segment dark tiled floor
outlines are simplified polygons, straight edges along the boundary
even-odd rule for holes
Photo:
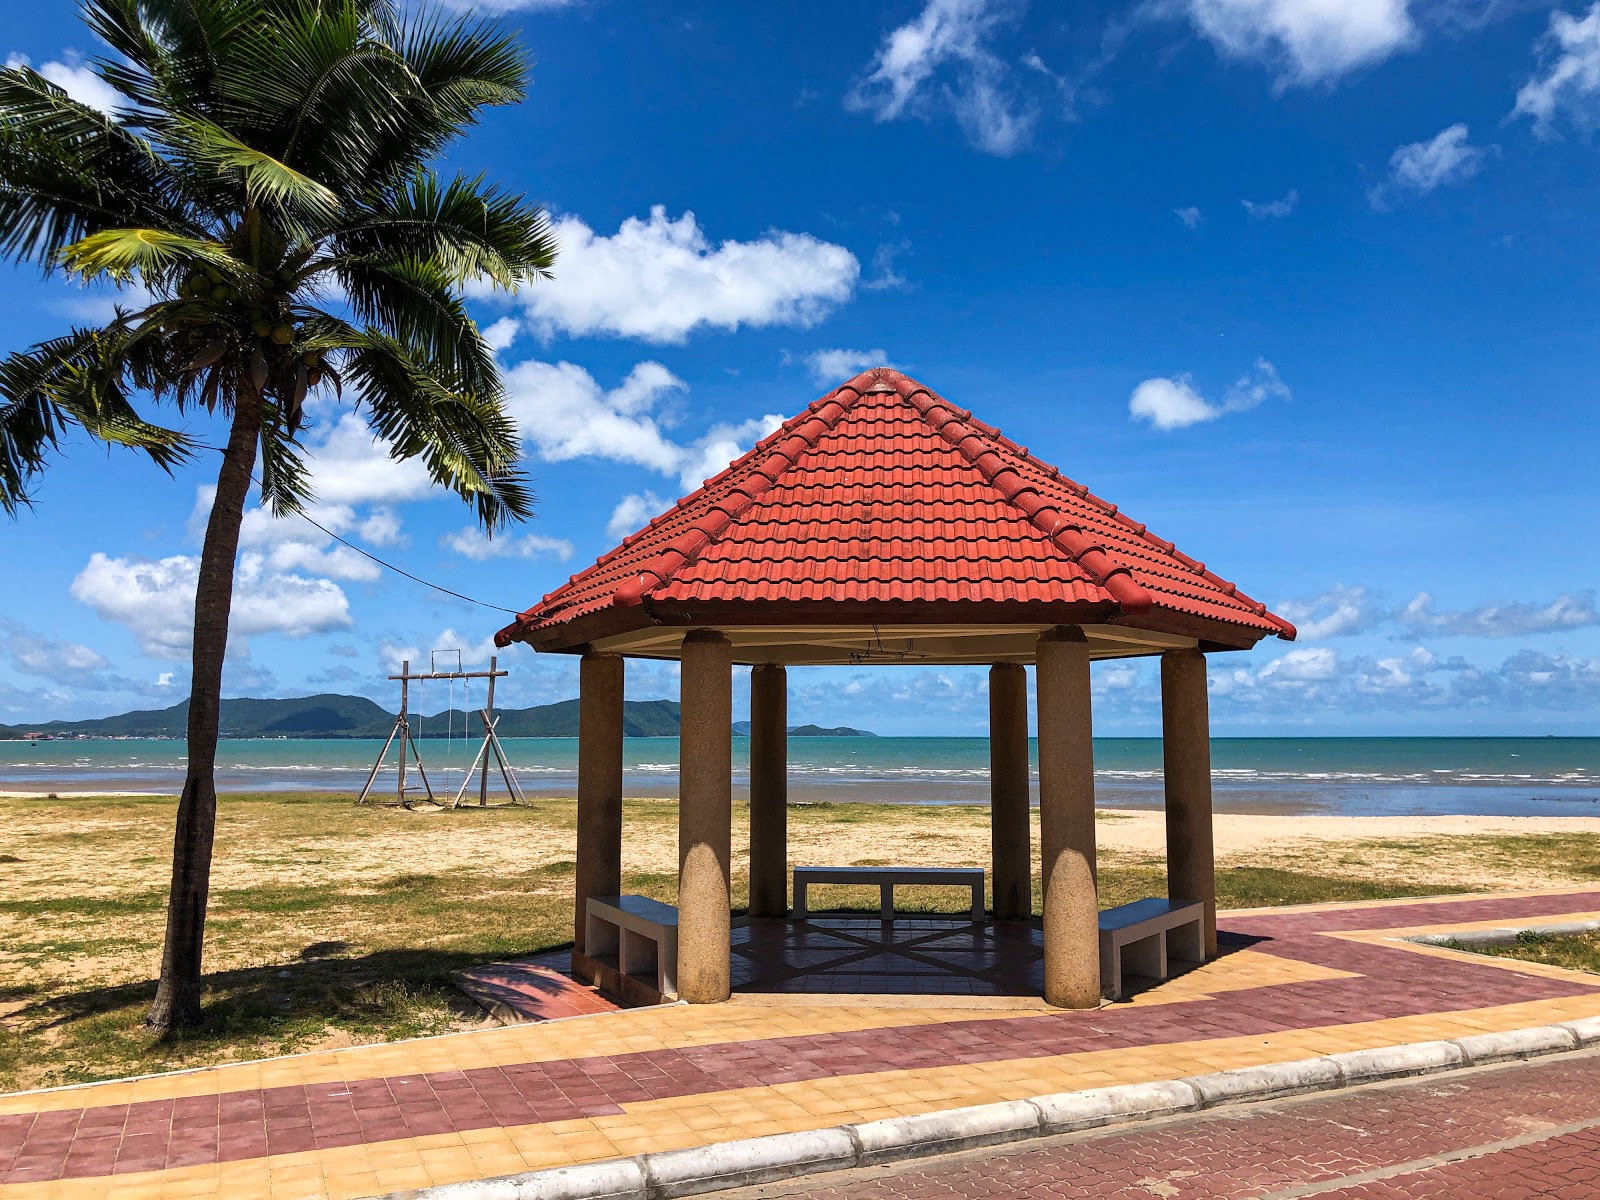
[[[733,984],[736,990],[767,993],[847,994],[851,993],[1014,996],[1038,995],[1043,988],[1042,937],[1038,922],[975,922],[962,917],[898,917],[890,923],[875,917],[813,915],[806,921],[751,919],[736,922],[733,931]]]

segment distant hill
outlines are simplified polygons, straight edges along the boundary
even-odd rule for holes
[[[367,698],[326,694],[292,699],[224,699],[221,706],[220,731],[223,738],[382,738],[389,734],[395,715]],[[0,738],[21,739],[35,732],[55,736],[129,737],[184,737],[188,705],[186,701],[164,709],[138,711],[97,719],[0,726]],[[503,737],[577,737],[578,703],[577,699],[528,708],[499,710],[498,733]],[[624,701],[624,735],[632,737],[677,736],[679,725],[679,704],[670,700]],[[464,714],[457,708],[452,718],[446,712],[414,715],[413,735],[428,738],[461,735]],[[849,728],[825,729],[808,724],[789,730],[797,736],[872,736]],[[748,734],[748,721],[734,725],[735,734]]]
[[[869,731],[846,727],[823,727],[812,724],[788,727],[787,733],[794,736],[866,737],[877,736]],[[736,736],[749,736],[752,724],[748,721],[741,721],[733,723],[733,731]]]

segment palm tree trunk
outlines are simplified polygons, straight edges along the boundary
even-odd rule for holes
[[[260,396],[244,393],[237,397],[233,421],[204,538],[195,599],[191,692],[187,716],[187,774],[177,813],[165,940],[158,989],[147,1023],[162,1034],[199,1024],[201,1016],[201,967],[216,815],[215,769],[223,669],[230,619],[236,558],[245,503],[251,483],[263,415]]]

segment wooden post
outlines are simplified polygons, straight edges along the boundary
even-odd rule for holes
[[[1205,655],[1197,649],[1167,651],[1161,658],[1164,785],[1169,899],[1201,902],[1206,906],[1203,927],[1205,957],[1209,959],[1217,954],[1213,810]]]
[[[995,664],[989,672],[991,830],[991,876],[994,918],[998,920],[1027,920],[1032,914],[1029,761],[1025,668],[1018,664]]]
[[[749,914],[753,917],[786,917],[788,910],[787,866],[787,699],[785,667],[777,664],[759,664],[751,670]]]
[[[483,719],[485,723],[485,742],[493,728],[493,711],[497,664],[497,656],[491,656],[489,663],[489,674],[486,701],[483,711]],[[480,807],[487,807],[487,795],[489,772],[489,756],[484,754],[479,786],[479,799]]]
[[[1071,1008],[1095,1008],[1100,1001],[1093,758],[1088,645],[1082,630],[1075,627],[1060,627],[1039,636],[1036,673],[1039,753],[1045,998],[1049,1004]]]
[[[398,721],[401,733],[397,777],[397,804],[404,805],[406,801],[406,779],[407,747],[410,740],[408,713],[409,660],[403,660],[401,675],[401,695]]]
[[[690,1003],[715,1003],[727,1000],[731,992],[731,686],[732,648],[728,638],[714,630],[693,630],[685,636],[681,653],[679,880],[678,899],[679,937],[678,981],[680,998]]]

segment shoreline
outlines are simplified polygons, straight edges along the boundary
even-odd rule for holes
[[[1600,822],[1600,789],[1591,785],[1410,783],[1246,782],[1224,779],[1214,781],[1214,811],[1218,817],[1322,819],[1471,818]],[[890,808],[988,808],[987,784],[969,780],[871,780],[817,783],[802,778],[789,780],[789,803],[796,806],[865,805]],[[176,799],[182,789],[180,779],[167,786],[142,780],[108,787],[85,781],[0,781],[0,799]],[[354,800],[360,781],[242,781],[225,775],[217,784],[220,799],[236,796],[266,797],[344,796]],[[1101,812],[1160,814],[1165,802],[1159,781],[1134,785],[1112,779],[1098,784],[1096,808]],[[575,779],[521,779],[522,790],[531,802],[574,800]],[[657,779],[624,785],[624,799],[673,802],[674,783]],[[748,802],[748,782],[736,778],[733,794],[735,802]],[[447,780],[435,784],[439,796],[454,795],[454,782]],[[381,786],[374,796],[381,803],[388,795]]]

